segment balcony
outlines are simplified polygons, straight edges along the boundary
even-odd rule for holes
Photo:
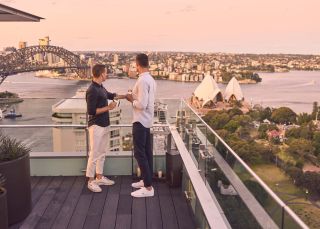
[[[105,227],[109,228],[308,228],[301,220],[252,170],[202,119],[196,112],[183,101],[170,99],[158,99],[162,104],[166,104],[168,108],[164,116],[163,112],[152,129],[154,162],[155,197],[141,200],[132,199],[130,195],[131,190],[130,183],[138,177],[137,166],[132,154],[131,124],[112,125],[112,130],[119,129],[120,137],[120,144],[119,151],[108,152],[105,164],[105,174],[113,177],[116,181],[116,185],[104,188],[102,194],[93,194],[88,192],[85,184],[84,172],[88,151],[86,125],[73,122],[67,125],[63,125],[50,122],[52,113],[49,106],[43,110],[43,114],[39,114],[39,120],[35,119],[31,122],[17,119],[1,125],[1,129],[7,134],[22,140],[32,148],[31,159],[32,193],[33,211],[21,224],[12,227],[32,228],[36,227],[45,228],[101,228]],[[75,151],[76,139],[74,130],[83,131],[86,144]],[[176,176],[176,167],[182,176],[180,188],[172,188],[168,186]],[[127,112],[130,107],[122,104],[121,122],[129,123],[130,117]],[[21,105],[18,112],[26,114],[30,111],[30,107]],[[24,103],[35,103],[37,99],[25,99]],[[45,101],[53,104],[57,100]],[[164,177],[158,176],[160,170]],[[167,118],[163,125],[163,117]]]

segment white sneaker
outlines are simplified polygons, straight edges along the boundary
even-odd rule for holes
[[[152,190],[148,190],[144,187],[141,188],[131,193],[131,196],[134,197],[140,198],[141,197],[150,197],[154,196],[154,191],[153,187]]]
[[[102,176],[102,177],[101,179],[97,179],[96,177],[95,182],[99,185],[114,185],[115,183],[114,181],[109,179],[106,177]]]
[[[95,181],[90,181],[92,182],[88,182],[88,186],[87,186],[89,190],[91,190],[93,192],[101,192],[102,190],[99,186]]]
[[[139,189],[143,187],[144,187],[144,183],[143,180],[141,180],[138,182],[132,183],[131,187],[132,186],[134,188]]]

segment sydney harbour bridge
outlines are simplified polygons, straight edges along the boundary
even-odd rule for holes
[[[44,70],[52,70],[69,69],[77,74],[79,78],[83,79],[88,77],[90,68],[85,62],[81,60],[79,56],[61,47],[45,45],[46,46],[31,46],[17,50],[4,56],[0,56],[0,84],[5,80],[7,76],[25,72],[28,72]],[[44,62],[35,60],[37,55],[41,55],[44,56],[49,54],[54,55],[62,59],[64,63],[63,66],[59,65],[50,65]]]

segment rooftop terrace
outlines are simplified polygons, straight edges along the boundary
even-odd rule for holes
[[[105,173],[109,176],[113,176],[116,180],[116,185],[111,187],[104,187],[102,194],[92,194],[87,190],[83,173],[86,163],[87,148],[85,143],[83,150],[71,152],[67,151],[54,151],[50,147],[39,151],[39,142],[52,144],[52,130],[61,130],[66,129],[77,136],[80,130],[85,134],[86,125],[73,122],[69,124],[31,124],[23,125],[20,121],[15,125],[1,125],[5,133],[14,136],[25,136],[32,135],[33,147],[30,160],[32,180],[32,202],[33,208],[31,214],[21,223],[10,227],[13,228],[88,228],[210,228],[308,228],[301,220],[250,168],[202,119],[188,104],[180,100],[159,100],[169,106],[166,115],[167,123],[157,123],[153,129],[154,149],[154,176],[160,169],[167,178],[168,184],[173,173],[173,167],[178,165],[180,161],[182,167],[179,171],[182,175],[180,187],[176,188],[170,188],[163,178],[155,184],[156,197],[138,200],[130,197],[132,176],[136,176],[136,163],[132,157],[130,133],[132,125],[128,124],[111,125],[112,129],[119,129],[119,138],[123,140],[118,151],[108,152],[105,164]],[[71,138],[63,137],[64,141]]]

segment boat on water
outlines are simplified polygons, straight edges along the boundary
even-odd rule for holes
[[[14,119],[18,117],[22,117],[22,114],[17,114],[15,111],[15,109],[11,109],[9,113],[4,115],[4,118],[9,118]]]

